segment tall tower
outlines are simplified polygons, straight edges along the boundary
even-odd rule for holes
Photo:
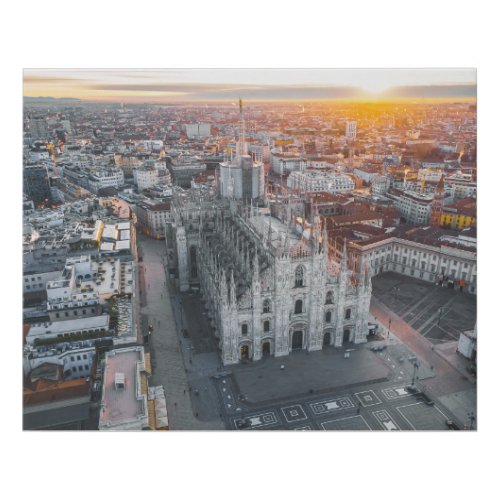
[[[239,102],[239,112],[240,116],[239,127],[239,138],[237,143],[236,152],[236,157],[238,158],[245,155],[248,155],[248,147],[245,140],[245,124],[243,114],[243,107],[242,100],[240,97]]]
[[[349,147],[349,156],[348,165],[352,170],[353,164],[353,143],[356,138],[357,130],[357,121],[346,121],[346,130],[345,135],[347,139]]]
[[[430,223],[432,227],[440,227],[441,223],[441,218],[444,201],[444,175],[442,175],[438,183],[436,188],[436,192],[433,200],[431,204],[431,210]]]
[[[345,135],[348,140],[353,140],[356,138],[357,130],[357,122],[355,121],[347,121],[346,124],[346,131]]]
[[[243,106],[241,98],[239,104],[240,119],[239,128],[239,135],[236,147],[236,153],[233,159],[229,162],[222,162],[219,166],[219,192],[222,197],[240,199],[244,200],[248,202],[252,199],[262,198],[265,194],[265,187],[264,166],[262,162],[256,162],[252,161],[252,157],[248,155],[248,148],[245,138],[245,124],[243,114]]]

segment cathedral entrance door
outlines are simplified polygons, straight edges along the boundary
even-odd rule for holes
[[[350,341],[350,329],[344,329],[343,340],[343,344],[349,343]]]
[[[270,354],[270,342],[264,342],[262,348],[262,355],[265,356],[269,356]]]
[[[325,333],[323,339],[323,346],[327,346],[330,345],[331,339],[330,333],[329,331]]]
[[[241,361],[247,361],[249,358],[249,349],[248,345],[243,345],[241,348]]]
[[[292,341],[292,348],[293,350],[298,349],[302,349],[303,345],[303,332],[301,331],[295,331],[293,332]]]

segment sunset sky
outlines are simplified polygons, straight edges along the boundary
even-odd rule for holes
[[[223,100],[232,100],[240,97],[247,100],[254,100],[366,99],[409,98],[476,98],[476,71],[472,69],[250,69],[174,69],[170,70],[118,69],[109,70],[49,69],[25,69],[24,74],[24,96],[35,97],[69,97],[95,101],[136,102],[152,102]]]

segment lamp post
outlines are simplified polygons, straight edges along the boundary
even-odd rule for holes
[[[473,425],[475,418],[474,412],[472,410],[471,412],[467,412],[469,413],[467,414],[470,421],[470,425],[469,430],[473,430]]]
[[[179,296],[179,303],[180,313],[180,317],[181,333],[183,330],[183,321],[182,304],[182,300]]]
[[[416,376],[418,371],[419,365],[418,361],[415,361],[413,366],[414,366],[413,376],[412,379],[412,384],[410,385],[414,386],[415,384]]]

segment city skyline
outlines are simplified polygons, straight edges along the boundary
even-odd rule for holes
[[[139,103],[226,101],[241,98],[251,101],[364,100],[417,99],[476,99],[476,69],[247,69],[180,69],[166,70],[156,69],[114,70],[92,69],[25,69],[24,74],[24,97],[76,98],[87,101]]]

